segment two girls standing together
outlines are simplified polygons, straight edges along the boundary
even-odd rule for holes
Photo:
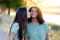
[[[34,6],[29,9],[30,15],[29,19],[27,15],[27,11],[26,7],[19,8],[16,13],[16,16],[12,25],[11,28],[9,36],[9,40],[49,40],[49,38],[48,34],[50,31],[48,25],[44,20],[42,16],[42,12],[41,12],[40,8],[39,8],[35,6]]]

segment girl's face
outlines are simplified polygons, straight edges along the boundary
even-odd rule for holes
[[[32,18],[36,18],[37,16],[37,9],[36,8],[32,8],[31,11],[31,16]]]

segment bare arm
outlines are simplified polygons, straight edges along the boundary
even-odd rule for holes
[[[13,40],[14,39],[15,33],[13,32],[11,32],[9,36],[9,40]]]
[[[26,36],[25,34],[24,40],[28,40],[27,34]]]
[[[49,40],[49,37],[47,33],[46,38],[46,40]]]

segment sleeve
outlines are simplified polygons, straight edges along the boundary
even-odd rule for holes
[[[46,34],[47,34],[51,31],[47,23],[45,23],[45,30]]]
[[[17,32],[19,28],[19,27],[18,23],[15,23],[12,25],[11,32],[17,33]]]

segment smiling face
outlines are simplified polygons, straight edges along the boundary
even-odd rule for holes
[[[33,18],[39,20],[37,21],[41,24],[43,24],[44,21],[43,18],[41,10],[39,7],[34,6],[30,8],[29,11],[31,16],[28,20],[28,22],[32,22],[32,20]]]
[[[31,10],[31,14],[30,12],[32,18],[37,18],[37,10],[34,6]]]

